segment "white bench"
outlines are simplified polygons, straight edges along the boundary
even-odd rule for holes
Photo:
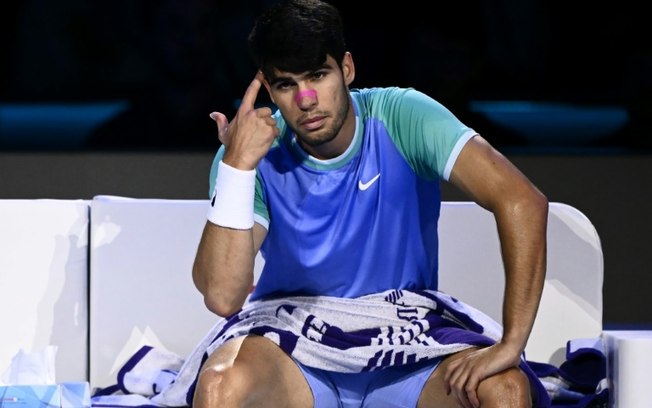
[[[88,336],[88,223],[89,203],[82,200],[0,200],[0,325],[0,376],[10,366],[12,359],[21,349],[26,353],[40,352],[50,345],[56,346],[55,375],[58,381],[77,381],[86,379],[89,356],[87,344]]]
[[[577,209],[563,203],[551,203],[548,222],[547,274],[539,312],[526,351],[526,356],[529,360],[559,364],[565,360],[566,343],[569,339],[599,337],[602,330],[602,305],[603,259],[599,236],[590,221]],[[502,300],[504,280],[498,235],[492,214],[471,202],[445,202],[442,206],[439,229],[440,241],[440,289],[477,307],[498,321],[502,323]]]
[[[93,390],[115,384],[118,369],[144,344],[165,348],[184,358],[217,320],[205,307],[191,280],[191,267],[205,220],[207,200],[137,199],[99,195],[92,200],[0,200],[0,306],[3,328],[0,338],[0,374],[4,371],[18,350],[37,351],[49,345],[57,345],[56,373],[58,382],[88,380]],[[541,306],[526,352],[527,359],[558,365],[565,359],[566,342],[570,339],[604,337],[613,396],[612,407],[627,400],[627,408],[640,408],[652,406],[648,391],[638,386],[647,377],[639,362],[652,353],[652,332],[602,332],[603,259],[599,236],[590,221],[577,209],[562,203],[551,203],[548,230],[548,270]],[[491,214],[471,202],[443,202],[440,222],[440,289],[476,306],[500,322],[504,279],[496,228]],[[264,260],[259,256],[256,263],[256,275],[260,273]]]

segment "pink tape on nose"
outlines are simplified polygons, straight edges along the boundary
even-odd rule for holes
[[[312,89],[308,89],[308,90],[301,91],[297,93],[294,99],[297,104],[301,103],[304,97],[315,99],[317,98],[317,94],[316,90]]]

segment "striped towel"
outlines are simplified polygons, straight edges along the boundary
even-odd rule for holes
[[[200,342],[178,370],[175,379],[164,386],[156,385],[151,388],[163,388],[149,399],[148,406],[178,407],[191,405],[196,379],[201,365],[215,349],[230,339],[249,334],[265,336],[302,364],[325,370],[352,373],[379,370],[386,367],[406,365],[451,354],[474,346],[489,346],[502,337],[502,327],[484,313],[442,292],[426,290],[420,291],[393,290],[352,299],[317,296],[288,298],[250,302],[238,313],[219,321]],[[550,407],[550,401],[540,381],[523,358],[521,365],[538,391],[539,400],[534,407]],[[102,396],[92,398],[93,406],[102,406]],[[132,362],[128,364],[135,371],[138,365]],[[171,367],[163,367],[170,373]]]

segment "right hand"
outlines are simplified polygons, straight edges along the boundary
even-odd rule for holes
[[[263,74],[259,71],[246,90],[241,103],[233,120],[229,123],[225,115],[219,112],[214,112],[210,115],[217,124],[219,141],[227,147],[223,162],[233,167],[243,170],[251,170],[255,168],[260,160],[265,156],[274,140],[279,133],[276,122],[272,116],[272,111],[269,107],[255,108],[255,102],[263,80]]]

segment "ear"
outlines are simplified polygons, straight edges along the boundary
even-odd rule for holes
[[[347,86],[349,86],[353,81],[355,77],[355,68],[352,56],[350,52],[345,52],[341,65],[344,79]]]

